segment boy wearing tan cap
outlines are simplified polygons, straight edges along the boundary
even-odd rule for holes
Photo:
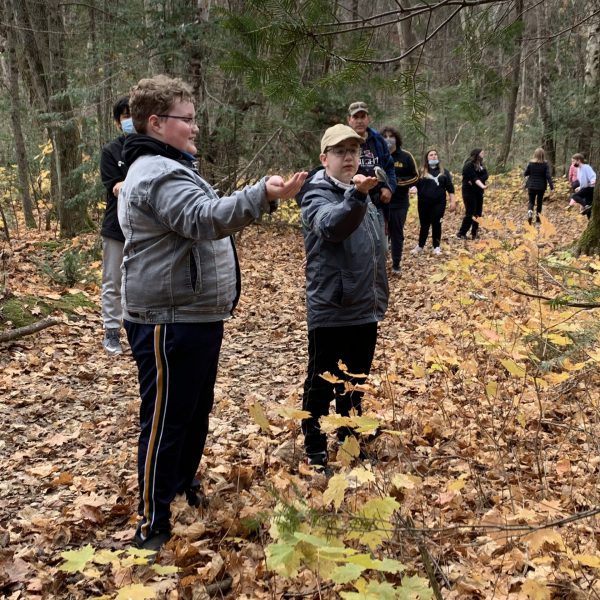
[[[362,394],[356,391],[346,392],[343,384],[332,384],[319,376],[327,371],[344,380],[350,379],[337,367],[340,359],[350,373],[367,375],[370,370],[377,338],[377,322],[382,320],[387,308],[389,290],[385,265],[386,243],[383,228],[375,207],[370,200],[369,193],[377,184],[377,178],[358,174],[362,137],[349,126],[339,124],[328,129],[322,137],[320,160],[324,168],[307,181],[298,197],[301,209],[306,256],[306,292],[308,331],[308,366],[303,397],[303,409],[311,412],[311,417],[303,420],[302,426],[308,463],[320,467],[328,466],[327,440],[319,425],[319,418],[328,414],[331,401],[335,399],[337,413],[348,416],[352,410],[360,415]],[[346,429],[338,431],[338,438],[341,442],[352,432]],[[364,382],[362,377],[350,381]]]

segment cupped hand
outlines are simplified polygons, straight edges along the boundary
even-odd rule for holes
[[[358,174],[353,177],[352,182],[355,186],[358,191],[364,194],[366,194],[379,183],[376,177],[368,177],[362,174]]]
[[[284,180],[284,178],[278,175],[270,176],[266,182],[266,191],[268,200],[285,199],[294,197],[299,191],[307,176],[307,172],[295,172],[288,180]]]

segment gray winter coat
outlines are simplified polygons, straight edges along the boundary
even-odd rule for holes
[[[257,219],[269,209],[264,179],[228,197],[219,198],[209,184],[183,162],[159,155],[146,154],[139,157],[131,165],[120,193],[118,215],[125,237],[122,288],[124,318],[137,323],[211,322],[228,318],[237,299],[238,279],[235,251],[230,235]]]
[[[367,196],[357,191],[355,187],[345,190],[336,184],[322,171],[318,171],[310,181],[306,183],[298,198],[301,208],[307,264],[306,269],[306,293],[308,328],[358,325],[382,320],[387,309],[389,292],[385,266],[386,244],[383,226],[378,212]]]

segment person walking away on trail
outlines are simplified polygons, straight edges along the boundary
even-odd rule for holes
[[[589,220],[591,213],[594,193],[594,189],[596,182],[596,173],[589,164],[587,164],[584,155],[580,153],[575,153],[572,158],[577,169],[577,182],[578,184],[572,197],[575,202],[581,205],[581,214],[585,214]]]
[[[487,186],[488,173],[483,163],[484,151],[480,148],[474,148],[463,165],[462,174],[462,192],[463,202],[465,209],[465,215],[457,235],[458,239],[466,239],[470,229],[472,239],[476,239],[478,234],[479,224],[473,217],[482,217],[484,193]]]
[[[375,167],[379,166],[385,171],[388,182],[378,184],[370,193],[370,199],[379,210],[387,231],[388,215],[388,206],[396,187],[396,180],[394,163],[383,137],[374,129],[369,126],[370,122],[369,109],[365,102],[358,101],[350,104],[348,110],[348,125],[364,140],[361,146],[360,160],[358,173],[369,177],[375,176]]]
[[[301,209],[306,259],[306,293],[308,332],[308,364],[303,396],[303,408],[312,415],[302,421],[307,462],[317,468],[328,468],[327,436],[320,429],[319,418],[328,414],[331,401],[335,400],[337,414],[345,416],[362,411],[362,393],[357,390],[346,390],[344,383],[334,384],[320,377],[326,371],[349,383],[363,383],[365,378],[350,376],[341,371],[339,361],[344,364],[348,373],[367,376],[370,371],[377,339],[378,322],[382,320],[387,309],[389,292],[385,261],[386,243],[382,223],[369,195],[376,186],[377,178],[357,174],[363,138],[348,126],[339,124],[326,130],[321,140],[320,160],[325,168],[306,181],[297,199]],[[338,432],[338,441],[342,442],[353,430],[343,427]]]
[[[425,153],[419,174],[419,179],[416,184],[418,197],[418,212],[420,224],[420,229],[418,243],[410,253],[418,255],[423,252],[430,229],[432,238],[432,250],[434,255],[441,255],[442,222],[447,204],[447,196],[450,200],[450,210],[456,210],[455,190],[450,172],[440,164],[438,153],[436,149],[430,149]]]
[[[120,193],[118,217],[125,237],[123,271],[123,304],[125,328],[137,367],[141,400],[138,450],[139,520],[134,540],[138,547],[156,551],[171,537],[170,504],[177,494],[185,494],[190,505],[201,506],[200,484],[196,478],[208,431],[224,323],[231,315],[240,294],[239,268],[232,235],[270,211],[278,198],[295,196],[307,174],[298,172],[286,181],[280,176],[266,177],[230,196],[219,198],[214,190],[197,172],[195,158],[198,131],[192,88],[180,80],[158,75],[150,79],[142,79],[133,89],[130,96],[130,108],[137,133],[126,137],[123,153],[129,169]]]
[[[540,222],[539,216],[542,211],[543,199],[548,185],[554,191],[554,184],[551,175],[551,170],[549,164],[545,160],[545,154],[543,148],[540,147],[535,150],[532,158],[525,170],[523,175],[526,179],[525,186],[528,191],[529,198],[527,219],[530,226],[533,221],[533,210],[535,205],[536,211],[536,223]]]
[[[393,161],[397,184],[388,207],[388,232],[391,244],[392,273],[399,274],[401,270],[401,261],[403,252],[404,234],[404,228],[409,208],[409,188],[416,183],[418,179],[417,166],[414,158],[411,153],[402,148],[402,138],[398,130],[390,126],[386,126],[380,132],[387,144]]]
[[[128,97],[119,98],[113,108],[113,115],[116,126],[123,133],[104,146],[101,151],[100,168],[101,179],[106,191],[106,207],[101,228],[103,258],[102,259],[102,278],[101,305],[104,330],[103,346],[109,355],[117,355],[123,353],[120,341],[120,331],[122,323],[121,284],[121,265],[123,257],[124,236],[118,221],[117,209],[119,192],[127,173],[127,167],[122,156],[123,145],[127,135],[135,132],[130,114]]]

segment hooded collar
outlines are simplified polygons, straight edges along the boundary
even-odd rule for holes
[[[195,169],[196,165],[195,161],[191,160],[192,156],[188,152],[183,152],[153,137],[142,134],[131,134],[126,136],[123,148],[123,154],[126,164],[131,165],[138,158],[145,155],[158,155],[175,160],[191,168]]]

